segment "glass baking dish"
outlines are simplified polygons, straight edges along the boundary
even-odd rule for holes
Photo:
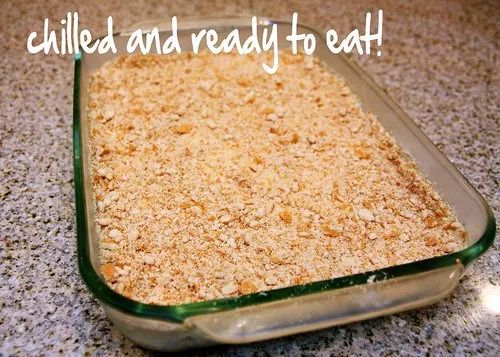
[[[221,343],[230,344],[246,343],[314,330],[367,319],[428,305],[442,299],[454,289],[466,268],[492,244],[495,233],[495,222],[490,209],[482,197],[405,114],[364,71],[344,56],[331,54],[322,39],[324,35],[307,27],[299,25],[298,31],[315,33],[318,42],[315,54],[336,73],[345,79],[349,87],[359,98],[364,109],[375,114],[382,124],[414,159],[424,174],[434,185],[468,231],[469,238],[468,247],[456,253],[375,271],[232,298],[171,306],[150,305],[131,300],[115,292],[107,286],[100,274],[98,252],[98,239],[96,235],[89,161],[89,138],[86,114],[88,80],[92,72],[111,59],[125,52],[125,44],[130,31],[117,32],[114,37],[119,53],[79,55],[75,59],[74,100],[74,169],[79,267],[83,279],[116,326],[129,338],[138,344],[156,350],[172,351]],[[190,50],[190,34],[203,28],[215,28],[221,36],[238,27],[243,39],[251,33],[250,20],[247,16],[182,20],[179,25],[178,34],[183,51]],[[166,37],[170,27],[157,20],[132,26],[146,30],[156,25]],[[292,27],[289,23],[260,18],[259,26],[268,26],[277,22],[280,32]],[[288,47],[289,43],[284,40],[286,34],[280,33],[280,48]]]

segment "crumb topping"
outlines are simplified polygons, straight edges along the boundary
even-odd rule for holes
[[[89,88],[88,119],[90,123],[91,161],[97,229],[100,245],[101,273],[108,284],[119,293],[145,303],[169,305],[235,296],[354,274],[433,257],[459,250],[464,246],[466,231],[419,170],[372,114],[363,112],[357,99],[342,80],[334,75],[316,58],[280,53],[280,70],[273,77],[261,71],[258,56],[218,55],[202,52],[194,56],[188,53],[165,56],[123,56],[106,64],[93,74]]]

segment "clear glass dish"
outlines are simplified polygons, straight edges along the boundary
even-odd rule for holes
[[[145,304],[129,299],[115,292],[107,286],[99,271],[98,240],[95,228],[91,182],[88,156],[89,150],[88,124],[86,114],[88,80],[91,74],[104,63],[125,52],[125,44],[130,31],[117,32],[114,37],[118,50],[117,54],[87,55],[75,57],[74,99],[74,170],[79,268],[83,279],[114,323],[128,338],[141,345],[152,349],[172,351],[220,343],[236,344],[253,342],[367,319],[428,305],[441,299],[453,290],[467,267],[492,244],[495,234],[495,221],[490,209],[482,197],[409,118],[364,71],[344,56],[331,54],[322,40],[322,34],[300,24],[298,30],[314,33],[318,41],[315,55],[321,59],[336,73],[345,79],[349,87],[359,98],[364,109],[373,112],[384,126],[413,158],[426,176],[434,185],[468,231],[469,247],[455,253],[380,270],[233,298],[170,306],[161,306]],[[221,36],[238,27],[242,38],[251,33],[250,18],[230,17],[182,20],[177,32],[183,51],[190,49],[190,34],[203,28],[215,28]],[[164,33],[171,29],[158,20],[132,26],[146,30],[156,26]],[[290,28],[292,24],[259,18],[259,26],[277,23],[281,32]],[[289,43],[284,40],[286,33],[280,33],[280,48],[288,47]]]

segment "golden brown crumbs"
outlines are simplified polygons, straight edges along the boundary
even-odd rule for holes
[[[102,276],[114,290],[138,301],[157,304],[177,304],[240,295],[353,274],[441,255],[461,249],[467,234],[447,206],[373,115],[363,112],[344,81],[332,74],[317,60],[306,59],[301,55],[281,54],[282,63],[277,74],[270,76],[261,71],[258,56],[212,55],[206,52],[195,56],[184,54],[168,56],[124,56],[106,64],[91,77],[87,117],[90,122],[91,162]]]

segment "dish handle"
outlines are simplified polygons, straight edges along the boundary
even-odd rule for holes
[[[455,288],[464,271],[464,266],[460,263],[416,274],[328,291],[257,305],[224,312],[195,316],[187,319],[184,323],[193,328],[210,340],[220,343],[231,344],[249,343],[262,340],[275,338],[350,323],[408,310],[432,304],[444,298]]]

